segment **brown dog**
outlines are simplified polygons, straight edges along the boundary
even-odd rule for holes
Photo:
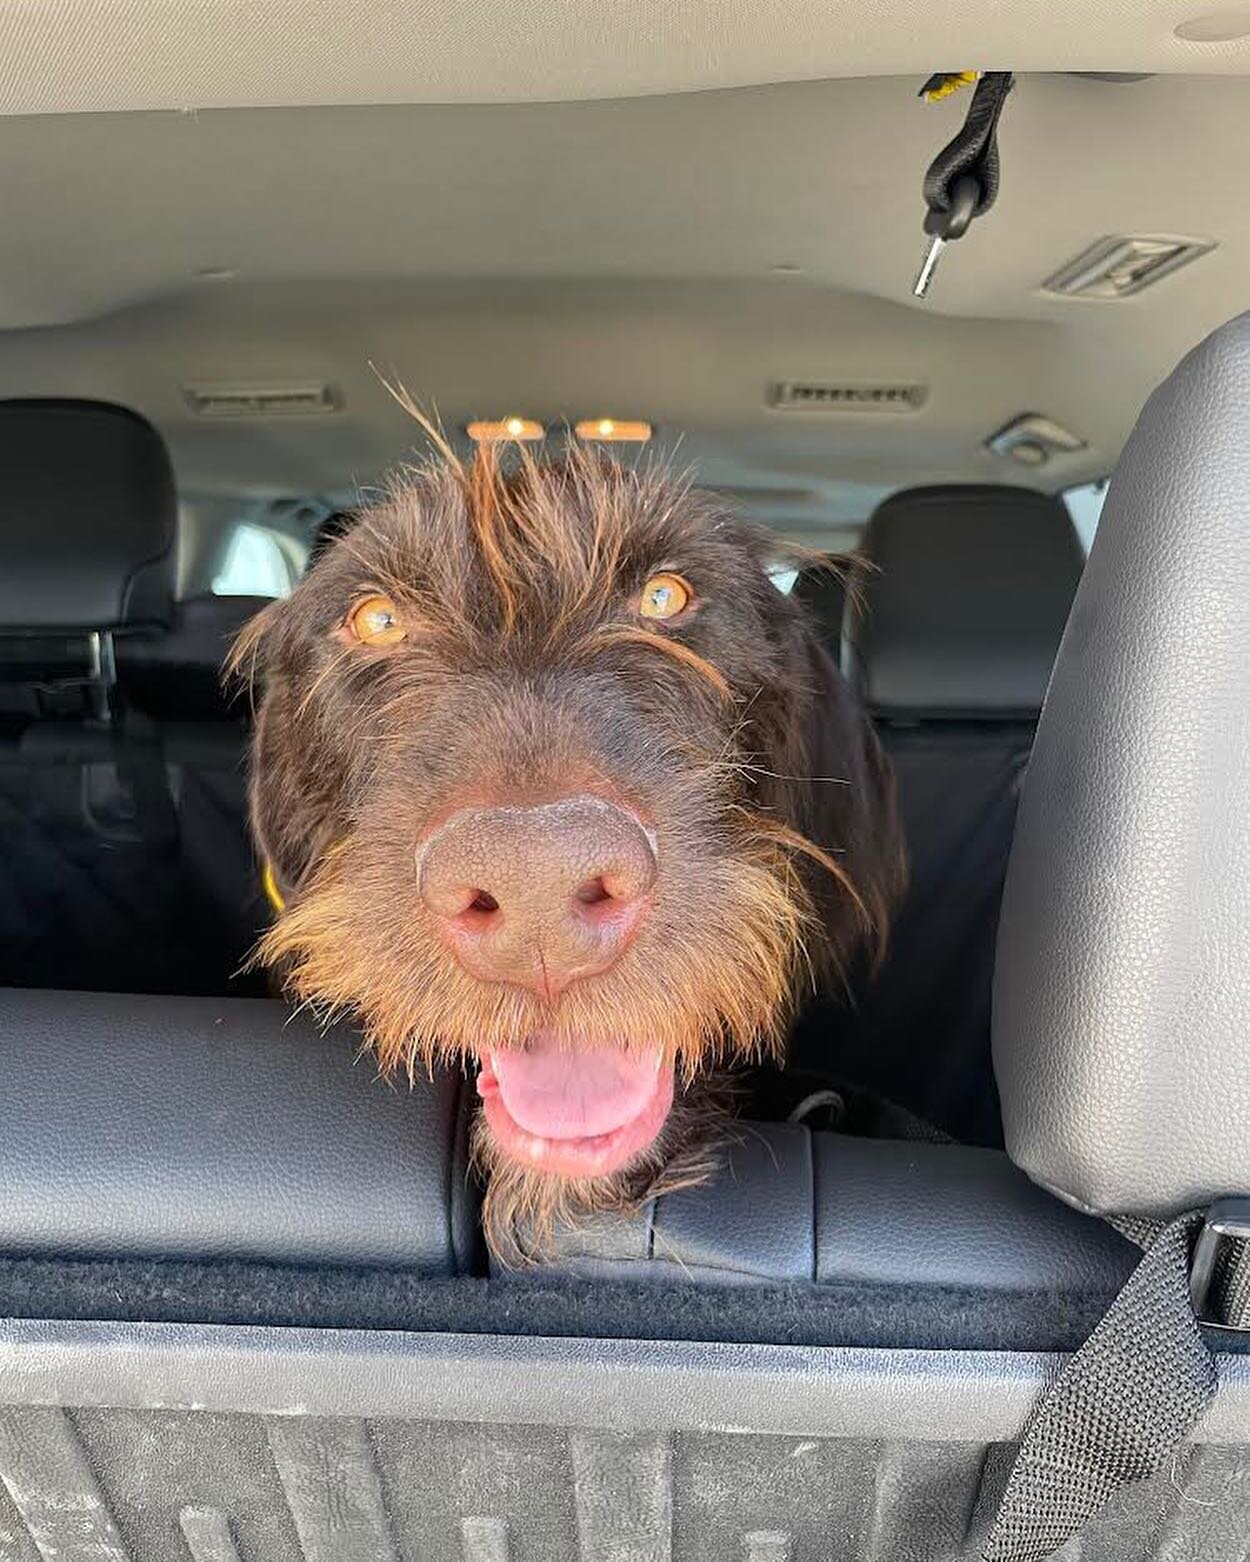
[[[903,869],[890,777],[871,731],[798,605],[771,582],[779,543],[660,470],[633,471],[577,450],[547,465],[520,453],[507,471],[488,447],[465,469],[447,449],[435,463],[407,472],[319,561],[300,585],[245,630],[234,661],[260,671],[264,692],[254,743],[253,826],[285,907],[261,948],[300,999],[357,1016],[384,1067],[458,1059],[478,1069],[477,1153],[488,1178],[485,1217],[491,1246],[507,1259],[541,1247],[556,1217],[620,1208],[702,1172],[719,1107],[715,1073],[728,1062],[779,1054],[793,998],[802,983],[842,979],[858,945],[880,946]]]

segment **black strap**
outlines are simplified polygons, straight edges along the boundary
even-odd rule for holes
[[[1215,1312],[1227,1326],[1242,1330],[1250,1326],[1250,1243],[1240,1240],[1226,1243],[1213,1279],[1211,1299]]]
[[[1117,1222],[1123,1233],[1147,1247],[1144,1256],[1102,1321],[1045,1394],[1026,1428],[983,1554],[985,1562],[1031,1562],[1051,1555],[1099,1512],[1122,1486],[1149,1477],[1182,1446],[1216,1392],[1216,1366],[1197,1322],[1191,1299],[1190,1262],[1193,1239],[1205,1217],[1191,1212],[1163,1226]],[[1250,1297],[1250,1266],[1238,1260],[1223,1293],[1225,1304],[1235,1305],[1238,1293]],[[1229,1324],[1244,1321],[1245,1312],[1226,1314]]]
[[[970,221],[988,211],[998,195],[1000,168],[996,134],[1002,108],[1015,80],[1011,72],[985,72],[978,81],[963,127],[932,161],[923,180],[923,197],[929,210],[924,223],[925,231],[949,240],[960,237]]]
[[[119,777],[129,789],[134,802],[134,825],[148,850],[156,854],[176,853],[180,843],[180,829],[176,803],[172,794],[161,736],[155,724],[136,716],[127,714],[116,737],[115,761]]]

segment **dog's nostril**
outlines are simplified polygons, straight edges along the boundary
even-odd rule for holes
[[[467,909],[481,913],[492,913],[499,909],[498,901],[488,892],[478,889]]]
[[[593,906],[613,897],[602,876],[597,876],[583,884],[575,891],[575,899],[583,905]]]

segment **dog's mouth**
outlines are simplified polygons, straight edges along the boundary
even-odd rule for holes
[[[627,1166],[656,1140],[672,1106],[675,1077],[659,1049],[645,1050],[608,1045],[576,1047],[542,1034],[533,1037],[526,1048],[495,1048],[483,1059],[477,1085],[487,1123],[500,1149],[517,1162],[557,1176],[580,1179],[607,1176]]]

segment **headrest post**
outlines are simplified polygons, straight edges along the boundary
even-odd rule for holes
[[[92,631],[88,636],[91,664],[88,685],[92,717],[104,724],[111,723],[113,715],[112,697],[116,682],[116,666],[114,640],[111,631]]]

